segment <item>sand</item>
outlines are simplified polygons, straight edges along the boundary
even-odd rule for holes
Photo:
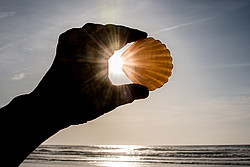
[[[112,163],[113,162],[105,163],[89,163],[85,162],[77,163],[64,162],[48,163],[35,163],[37,164],[31,163],[25,163],[25,162],[21,164],[20,167],[227,167],[227,165],[202,165],[184,164],[166,164],[162,163],[156,164],[145,163],[141,164],[133,163]],[[232,167],[244,167],[242,166],[229,166]]]

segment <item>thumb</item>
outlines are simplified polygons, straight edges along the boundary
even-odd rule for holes
[[[137,84],[126,84],[128,85],[124,85],[116,86],[116,91],[119,96],[118,98],[119,98],[118,102],[118,106],[121,105],[125,104],[130,103],[137,99],[143,99],[148,97],[149,93],[148,88],[144,86]]]

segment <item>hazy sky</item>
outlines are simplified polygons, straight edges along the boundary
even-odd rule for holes
[[[139,101],[120,107],[96,120],[80,126],[74,126],[62,131],[44,143],[49,144],[145,144],[149,145],[158,144],[233,144],[250,143],[250,57],[249,53],[250,47],[250,1],[244,0],[210,0],[206,1],[194,0],[121,0],[114,1],[110,0],[63,0],[59,1],[53,0],[0,0],[0,106],[7,104],[14,96],[32,91],[46,72],[52,63],[59,34],[73,27],[80,27],[88,22],[121,24],[146,31],[151,36],[162,41],[171,51],[174,61],[174,70],[169,82],[160,89],[153,91],[147,99]]]

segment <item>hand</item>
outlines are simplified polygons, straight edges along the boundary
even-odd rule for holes
[[[123,26],[93,24],[89,23],[80,28],[71,29],[60,35],[55,59],[51,67],[36,89],[31,93],[35,99],[42,99],[41,102],[50,107],[42,112],[52,118],[55,123],[64,124],[66,127],[70,125],[83,123],[96,118],[112,110],[120,105],[133,102],[136,99],[146,98],[149,92],[146,87],[136,84],[131,84],[119,86],[112,85],[112,84],[108,77],[108,60],[116,50],[120,49],[127,43],[148,37],[146,33],[135,29],[131,29]]]

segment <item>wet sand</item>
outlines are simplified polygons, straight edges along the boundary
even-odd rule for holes
[[[52,163],[29,163],[25,162],[21,164],[20,167],[227,167],[227,165],[203,165],[185,164],[167,164],[161,163],[157,164],[143,163],[134,163],[118,162],[92,163],[84,162],[86,163],[81,162],[81,163],[60,162]],[[244,167],[242,166],[231,166],[230,164],[230,167]]]

